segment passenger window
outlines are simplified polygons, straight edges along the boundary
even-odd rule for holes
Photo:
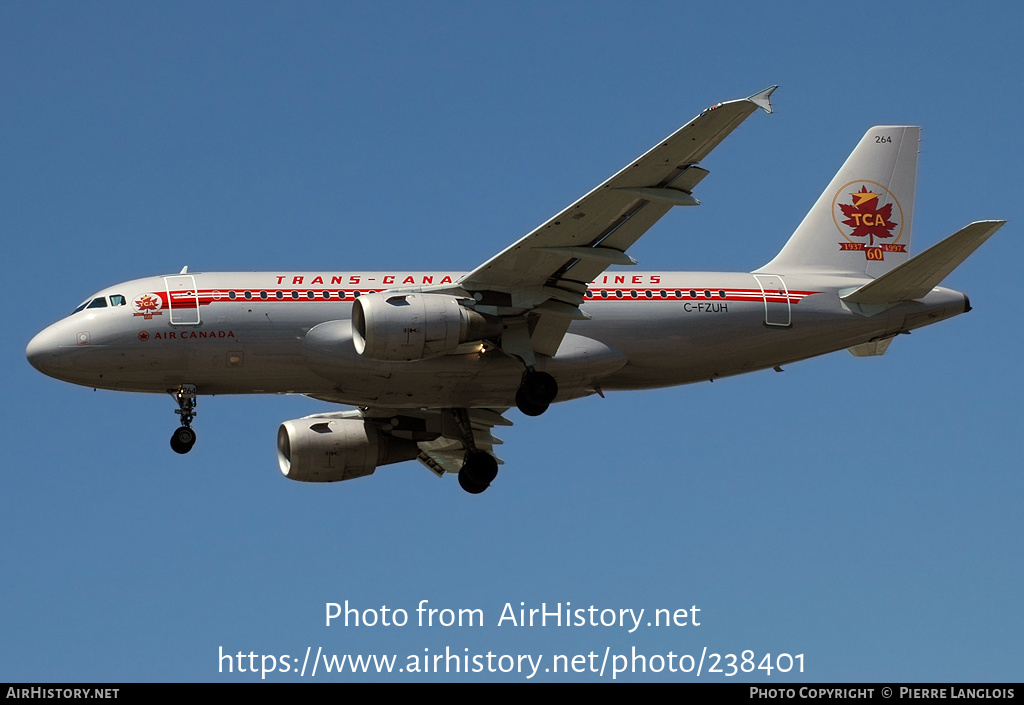
[[[89,309],[106,307],[107,305],[106,299],[103,297],[98,297],[90,302],[87,308]]]
[[[110,295],[110,303],[112,307],[122,306],[126,304],[126,298],[122,295]]]

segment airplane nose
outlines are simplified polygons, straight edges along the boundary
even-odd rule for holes
[[[59,333],[54,326],[50,326],[35,336],[28,344],[26,348],[26,356],[31,365],[45,374],[50,374],[58,368],[59,362]]]

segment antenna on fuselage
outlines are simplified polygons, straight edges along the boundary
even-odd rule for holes
[[[179,273],[180,274],[186,274],[188,269],[188,267],[186,264]]]

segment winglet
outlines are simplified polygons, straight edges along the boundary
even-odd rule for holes
[[[770,100],[770,96],[778,87],[777,85],[773,85],[756,94],[750,96],[746,99],[761,108],[767,113],[772,113],[773,111]]]

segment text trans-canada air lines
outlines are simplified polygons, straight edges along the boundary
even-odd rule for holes
[[[843,349],[859,356],[883,354],[894,336],[970,310],[965,296],[938,284],[1004,222],[987,220],[970,224],[917,256],[910,257],[919,127],[878,125],[863,137],[776,258],[751,273],[608,271],[610,265],[636,265],[627,249],[673,207],[699,205],[693,193],[709,172],[703,165],[714,148],[759,107],[770,113],[773,87],[747,98],[723,103],[705,111],[578,200],[471,272],[342,272],[188,273],[129,281],[95,294],[71,315],[40,332],[27,346],[28,360],[45,374],[81,385],[139,392],[170,392],[180,420],[170,444],[180,454],[193,448],[197,397],[204,394],[294,393],[354,407],[283,422],[277,436],[278,462],[286,478],[326,483],[366,476],[379,466],[416,459],[439,476],[455,473],[466,492],[481,493],[498,475],[495,427],[511,425],[505,413],[513,406],[527,416],[541,416],[551,403],[613,391],[685,384],[758,370]]]

